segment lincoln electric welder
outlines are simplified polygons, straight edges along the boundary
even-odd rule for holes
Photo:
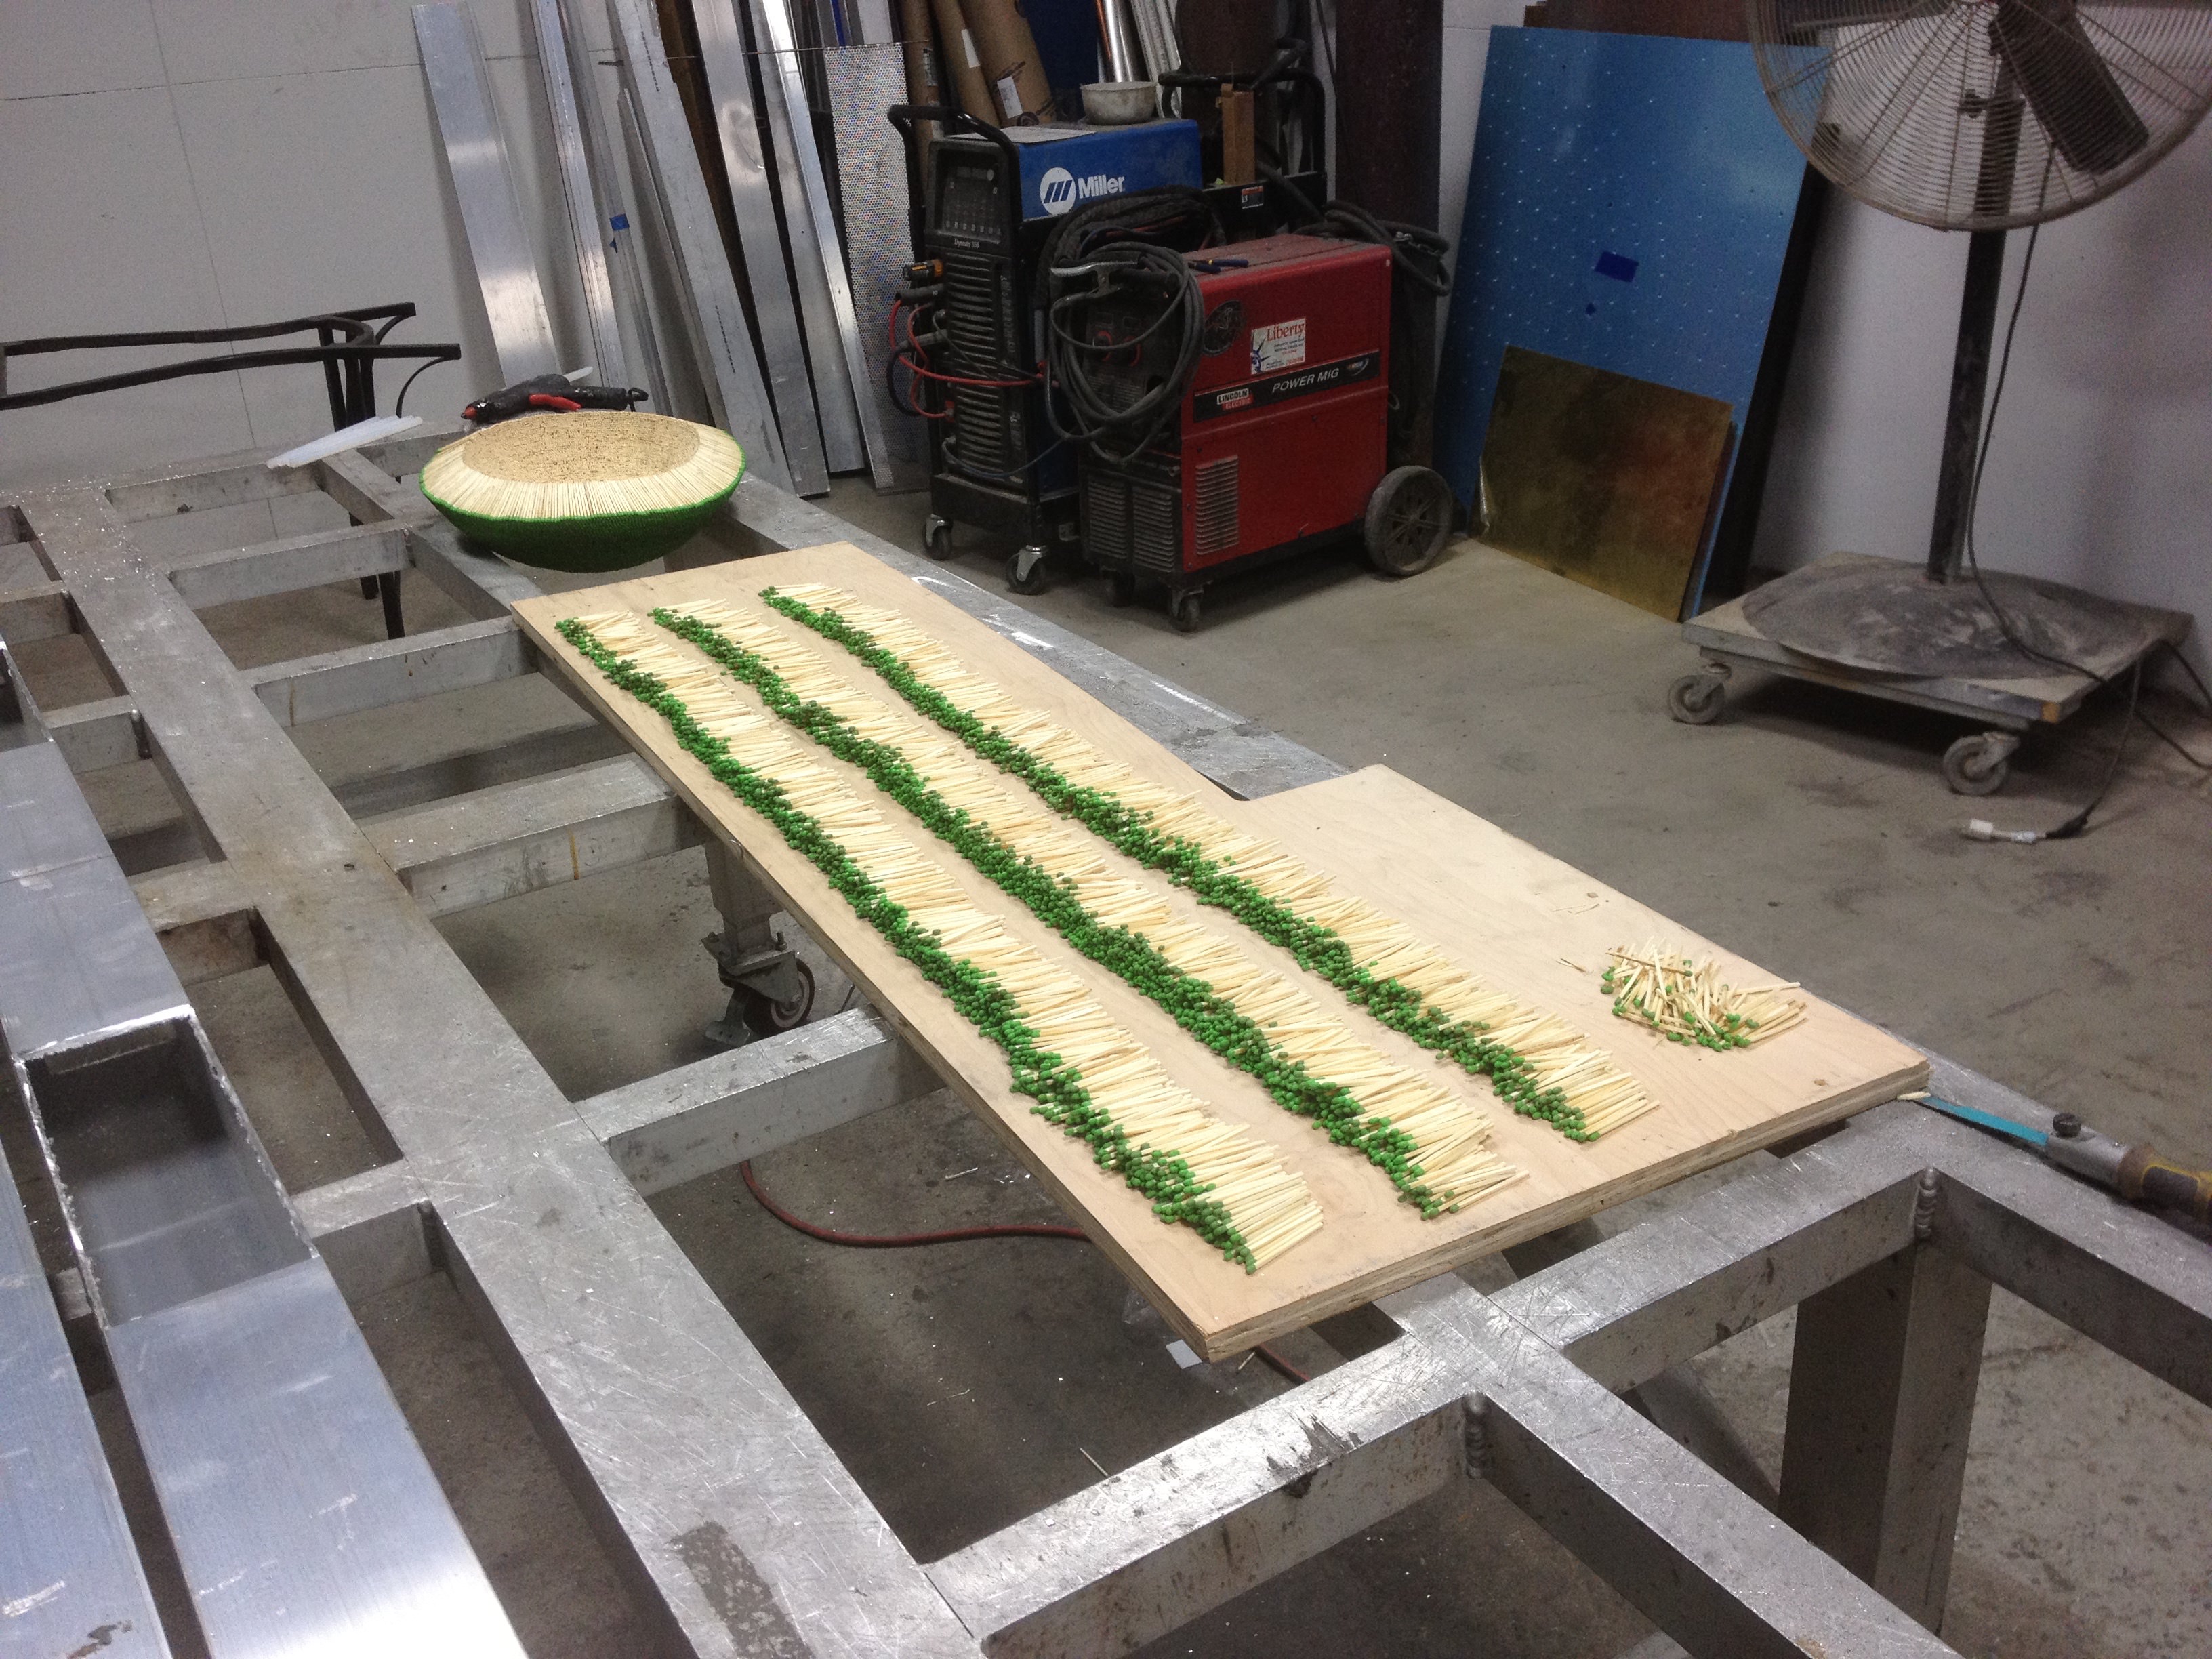
[[[1048,269],[1048,381],[1055,411],[1079,443],[1080,533],[1085,559],[1109,576],[1115,604],[1130,603],[1142,580],[1166,587],[1172,622],[1186,633],[1199,625],[1200,590],[1225,570],[1358,534],[1379,571],[1407,576],[1432,564],[1453,529],[1455,505],[1444,479],[1424,466],[1389,466],[1393,265],[1442,244],[1333,204],[1324,223],[1339,235],[1288,234],[1184,253],[1136,243],[1112,242],[1092,252],[1055,250]]]

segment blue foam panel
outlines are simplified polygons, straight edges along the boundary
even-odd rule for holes
[[[1435,428],[1436,464],[1463,502],[1472,502],[1503,353],[1509,343],[1730,403],[1741,435],[1760,362],[1804,172],[1804,160],[1771,111],[1745,43],[1501,27],[1492,30],[1439,375]]]

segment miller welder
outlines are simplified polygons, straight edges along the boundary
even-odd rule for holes
[[[1413,263],[1420,292],[1434,291],[1442,245],[1431,234],[1384,225],[1334,204],[1324,223],[1339,235],[1288,234],[1188,252],[1123,242],[1048,268],[1048,391],[1084,447],[1079,466],[1081,535],[1085,561],[1108,574],[1115,604],[1129,604],[1142,580],[1165,586],[1173,624],[1187,633],[1199,625],[1200,590],[1225,570],[1357,533],[1378,571],[1407,576],[1432,564],[1454,528],[1456,504],[1444,479],[1424,465],[1391,466],[1392,400],[1425,381],[1425,365],[1412,366],[1394,394],[1391,355],[1394,271]]]
[[[1199,128],[1190,121],[1158,121],[1122,128],[1038,126],[996,129],[945,106],[896,106],[887,113],[908,140],[916,259],[893,314],[895,366],[905,368],[902,395],[929,419],[932,478],[926,544],[933,557],[949,556],[951,524],[962,522],[1020,541],[1008,573],[1018,584],[1054,544],[1072,544],[1078,536],[1075,449],[1054,438],[1044,402],[1036,275],[1040,251],[1062,216],[1091,204],[1168,187],[1194,192],[1200,181]],[[944,124],[929,152],[925,192],[912,129],[918,120]]]

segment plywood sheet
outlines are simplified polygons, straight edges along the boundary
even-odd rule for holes
[[[1691,950],[1711,948],[1686,930],[1386,769],[1375,769],[1257,802],[1237,802],[1040,661],[857,550],[840,544],[526,601],[516,613],[549,660],[747,860],[935,1069],[991,1124],[1179,1330],[1209,1357],[1221,1357],[1813,1125],[1886,1100],[1925,1075],[1918,1055],[1879,1031],[1816,1000],[1805,1024],[1759,1048],[1723,1054],[1682,1048],[1613,1018],[1596,981],[1607,947],[1662,934]],[[807,758],[837,771],[1012,933],[1093,987],[1100,1007],[1150,1048],[1174,1080],[1262,1140],[1305,1178],[1327,1218],[1322,1231],[1254,1274],[1230,1264],[1187,1229],[1160,1224],[1142,1200],[1093,1165],[1086,1147],[1036,1117],[1011,1089],[1005,1059],[831,891],[820,876],[677,745],[659,717],[614,689],[555,631],[562,617],[713,599],[757,609],[763,586],[826,581],[916,619],[974,670],[1153,780],[1193,794],[1234,825],[1276,840],[1356,895],[1382,905],[1502,990],[1570,1019],[1646,1084],[1661,1108],[1591,1146],[1500,1109],[1487,1087],[1374,1022],[1279,953],[1152,874],[1127,867],[1189,915],[1231,933],[1255,959],[1279,969],[1359,1037],[1491,1114],[1498,1149],[1526,1177],[1460,1212],[1424,1221],[1372,1167],[1278,1107],[1255,1082],[1200,1047],[1152,1005],[1084,959],[943,848],[855,770],[811,748]],[[782,622],[829,668],[888,703],[892,696],[877,678],[830,642]],[[1716,952],[1747,978],[1767,977],[1726,952]]]

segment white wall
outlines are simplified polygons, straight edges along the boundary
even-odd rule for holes
[[[2191,655],[2206,664],[2204,629],[2212,626],[2212,129],[2200,129],[2152,172],[2107,201],[2046,227],[2041,234],[1984,485],[1976,543],[1988,566],[2068,581],[2101,594],[2190,611],[2199,619]],[[1911,225],[1848,199],[1837,200],[1822,234],[1764,504],[1756,560],[1786,568],[1837,548],[1920,559],[1927,550],[1967,238]],[[2027,236],[2013,236],[1999,342]]]
[[[240,325],[390,301],[414,301],[420,313],[392,341],[459,340],[465,362],[428,370],[410,397],[410,412],[447,414],[498,380],[488,328],[438,143],[406,0],[0,0],[0,337]],[[20,485],[302,441],[330,428],[319,371],[297,367],[195,378],[0,415],[0,485]],[[580,305],[530,24],[522,0],[473,0],[495,98],[565,361],[578,362]],[[15,389],[144,364],[147,352],[118,352],[22,359],[10,367]],[[408,364],[378,370],[386,412]],[[604,30],[604,9],[587,3],[580,11]],[[209,356],[223,347],[193,347],[173,356]]]
[[[1444,0],[1440,123],[1439,228],[1456,246],[1464,207],[1491,29],[1498,26],[1520,26],[1526,0]]]
[[[2190,653],[2203,670],[2212,663],[2212,123],[2147,175],[2108,201],[2045,228],[2040,240],[1984,489],[1976,543],[1989,567],[2065,580],[2099,593],[2189,611],[2198,619]],[[1927,550],[1967,239],[1910,224],[1838,195],[1822,231],[1764,501],[1754,562],[1784,569],[1841,548],[1920,560]],[[1457,241],[1491,28],[1519,24],[1521,0],[1446,0],[1439,222]],[[2006,307],[2027,238],[2013,237]]]

